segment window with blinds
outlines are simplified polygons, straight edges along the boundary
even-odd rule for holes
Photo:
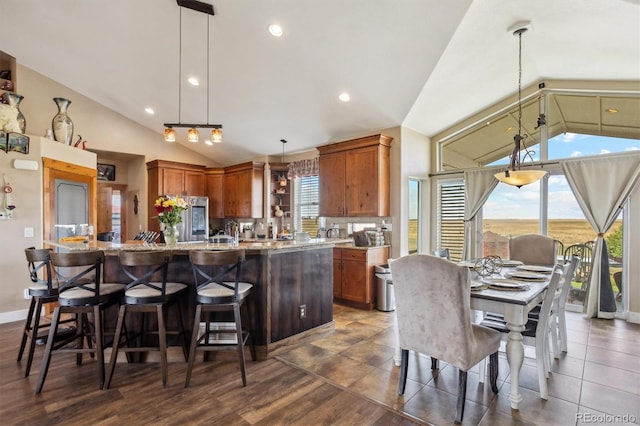
[[[454,182],[439,182],[437,192],[438,196],[437,215],[437,244],[439,248],[448,248],[450,252],[451,260],[461,260],[462,256],[464,241],[464,183],[459,180]]]
[[[318,233],[319,203],[319,180],[317,175],[312,176],[307,176],[296,179],[296,229],[307,232],[311,237],[315,237]]]

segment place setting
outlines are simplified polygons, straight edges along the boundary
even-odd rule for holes
[[[529,289],[529,285],[525,282],[507,278],[498,278],[486,277],[482,279],[482,283],[487,287],[491,289],[507,291],[521,291]]]
[[[519,280],[532,281],[546,281],[549,277],[546,275],[541,273],[518,269],[516,269],[505,272],[505,277]]]

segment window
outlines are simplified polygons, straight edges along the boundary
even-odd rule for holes
[[[437,248],[449,248],[451,260],[461,260],[464,243],[464,183],[460,180],[454,181],[442,181],[438,183],[437,188]]]
[[[319,180],[317,175],[312,176],[307,176],[295,179],[295,229],[307,232],[311,237],[315,237],[318,233],[319,205]]]
[[[419,235],[420,197],[420,181],[413,179],[409,179],[409,196],[408,241],[408,254],[418,253],[419,247]]]

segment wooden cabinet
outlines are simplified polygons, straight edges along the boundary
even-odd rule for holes
[[[319,162],[319,182],[320,216],[390,216],[389,191],[390,161],[390,147],[392,138],[382,134],[377,134],[371,136],[343,142],[336,143],[318,147],[320,153]]]
[[[224,169],[207,169],[205,172],[205,181],[206,191],[209,201],[209,219],[220,218],[224,218]]]
[[[156,216],[154,205],[155,201],[160,195],[198,196],[202,196],[206,195],[205,186],[205,181],[204,166],[195,165],[159,160],[155,160],[147,163],[148,183],[148,226],[149,230],[159,231],[159,222],[153,218]]]
[[[333,253],[334,301],[365,309],[373,309],[375,302],[375,266],[388,262],[389,251],[388,247],[352,248],[343,248],[335,247]]]
[[[275,207],[277,206],[284,213],[291,211],[291,182],[286,178],[288,170],[288,164],[284,163],[270,163],[270,194],[271,216],[275,216]],[[285,187],[281,185],[281,180],[284,176],[286,183]]]
[[[264,170],[264,163],[256,162],[250,162],[224,168],[224,216],[228,218],[263,218]]]

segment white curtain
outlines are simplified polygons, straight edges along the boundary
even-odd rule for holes
[[[486,201],[493,190],[499,182],[495,177],[496,169],[479,169],[479,170],[464,171],[465,201],[465,212],[464,216],[465,226],[465,235],[464,242],[463,259],[470,259],[472,255],[471,240],[472,242],[471,233],[470,221],[473,220]]]
[[[563,162],[562,167],[568,182],[587,220],[597,234],[593,255],[592,266],[592,272],[584,308],[587,317],[613,318],[616,311],[616,304],[609,276],[608,253],[603,236],[612,225],[637,182],[640,175],[640,155],[627,154],[623,156],[575,160]]]

